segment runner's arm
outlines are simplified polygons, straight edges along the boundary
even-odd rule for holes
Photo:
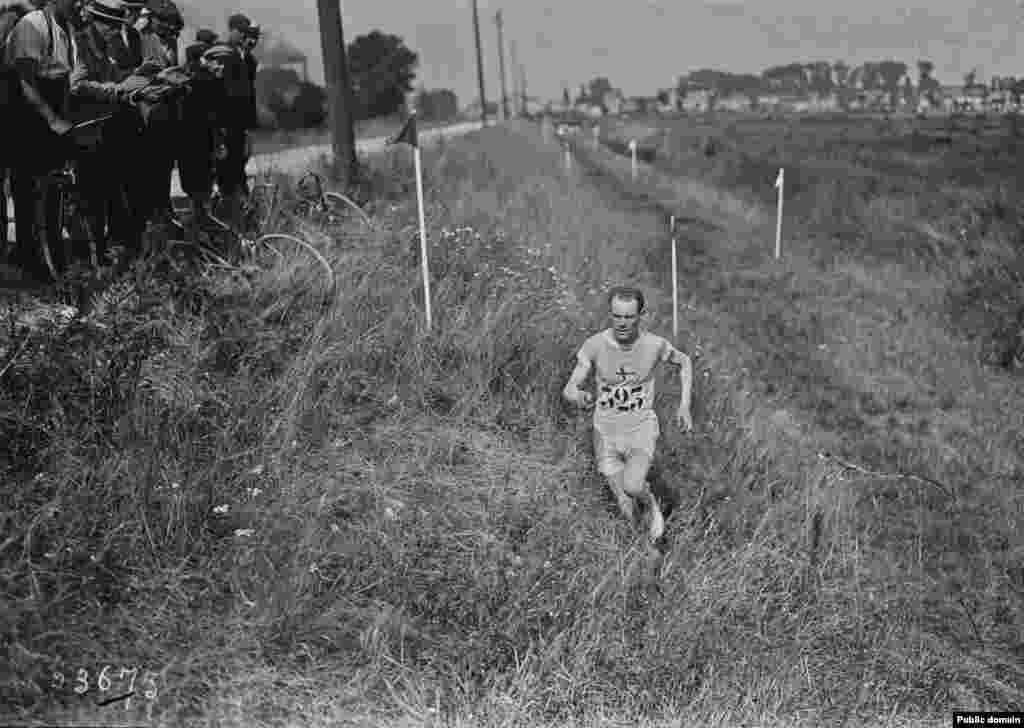
[[[680,366],[680,408],[690,410],[692,396],[692,381],[693,371],[691,357],[675,348],[671,343],[666,340],[661,360]]]
[[[566,384],[563,390],[563,397],[569,402],[573,404],[580,404],[581,397],[585,395],[590,397],[590,392],[585,392],[580,390],[580,386],[585,382],[592,368],[592,362],[582,351],[577,354],[577,363]]]

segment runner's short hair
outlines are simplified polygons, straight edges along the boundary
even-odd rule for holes
[[[645,300],[643,292],[639,288],[628,286],[615,286],[609,291],[608,298],[608,306],[611,307],[613,300],[617,298],[623,300],[635,300],[638,304],[638,314],[645,312]]]

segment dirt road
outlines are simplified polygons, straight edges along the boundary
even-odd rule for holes
[[[246,170],[250,177],[257,176],[266,170],[275,170],[291,172],[302,172],[319,158],[331,152],[331,145],[325,144],[257,155],[250,159]],[[480,128],[480,122],[464,122],[434,129],[420,130],[418,134],[421,143],[430,143],[442,136],[450,137],[461,135]],[[380,152],[385,148],[387,136],[356,140],[359,154],[369,154]],[[176,169],[172,178],[172,197],[183,197]]]
[[[246,170],[250,176],[255,176],[268,169],[296,172],[303,170],[320,157],[331,152],[330,144],[291,149],[254,156],[249,162]],[[429,144],[442,136],[450,137],[461,135],[480,128],[480,121],[460,123],[438,128],[418,131],[421,143]],[[379,152],[385,148],[387,136],[356,140],[359,153],[366,154]],[[8,198],[9,239],[13,240],[15,235],[13,202]],[[182,197],[183,193],[180,186],[177,170],[172,175],[172,197]]]

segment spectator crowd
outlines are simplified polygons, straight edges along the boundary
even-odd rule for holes
[[[141,254],[154,235],[196,235],[216,217],[239,227],[248,184],[245,168],[251,152],[250,131],[257,126],[255,79],[258,64],[253,54],[261,32],[244,14],[230,16],[225,36],[203,28],[178,57],[184,18],[172,0],[33,0],[34,8],[15,6],[0,8],[0,113],[4,131],[0,144],[0,245],[6,258],[29,279],[47,281],[77,262],[104,261],[109,250],[118,247],[127,261]],[[184,223],[177,218],[171,203],[171,179],[175,166],[191,207]],[[77,208],[73,220],[66,220],[58,183],[73,179]],[[8,240],[8,189],[14,203],[14,241]],[[218,209],[211,209],[215,189]]]

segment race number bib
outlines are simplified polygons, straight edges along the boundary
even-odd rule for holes
[[[643,394],[643,385],[620,386],[604,385],[600,387],[601,395],[598,403],[602,409],[623,412],[635,411],[643,408],[645,402]]]

